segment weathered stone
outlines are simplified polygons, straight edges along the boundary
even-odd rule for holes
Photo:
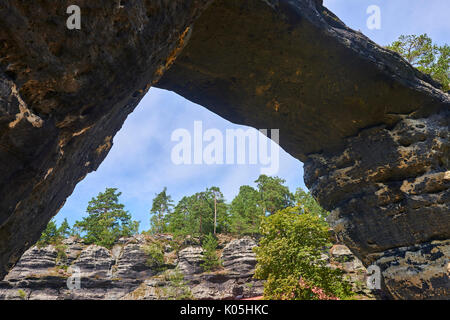
[[[203,260],[203,249],[200,247],[188,247],[178,252],[178,267],[182,273],[188,276],[199,273],[203,272],[203,268],[202,268],[201,264]]]
[[[82,11],[82,30],[69,30],[66,26],[68,1],[33,1],[5,0],[0,2],[0,259],[0,279],[14,265],[26,249],[36,241],[52,216],[56,214],[79,181],[98,167],[112,146],[112,139],[127,117],[150,87],[172,63],[187,39],[193,22],[211,0],[188,0],[154,1],[134,0],[121,4],[117,1],[103,0],[94,1],[84,0],[76,1]]]
[[[180,259],[172,265],[165,265],[172,268],[164,271],[146,266],[146,254],[142,248],[150,238],[140,235],[134,237],[121,239],[111,250],[93,245],[88,246],[73,238],[63,241],[68,246],[65,252],[69,256],[80,256],[66,265],[57,264],[57,251],[53,245],[41,248],[31,247],[4,280],[0,282],[0,299],[28,299],[32,300],[91,299],[120,299],[129,300],[142,299],[146,300],[187,298],[202,299],[234,299],[249,298],[262,295],[264,281],[253,279],[256,260],[252,249],[256,244],[251,238],[235,239],[221,239],[221,243],[224,247],[222,257],[224,268],[210,272],[203,272],[201,268],[202,251],[201,247],[188,247],[179,252]],[[373,298],[364,283],[365,269],[356,257],[344,246],[337,245],[332,248],[330,256],[325,255],[332,267],[341,267],[350,279],[357,293],[363,298]],[[70,290],[67,285],[68,277],[74,276],[75,267],[79,267],[80,275],[80,288]],[[168,260],[172,252],[165,255],[165,260]],[[155,237],[161,239],[166,242],[168,238]]]
[[[242,277],[246,276],[250,277],[253,276],[256,263],[256,255],[253,251],[253,248],[257,246],[256,242],[250,238],[241,238],[243,239],[234,240],[227,244],[223,250],[221,258],[224,268],[231,273],[240,275]]]
[[[110,252],[106,248],[99,246],[95,245],[91,245],[84,249],[81,253],[78,259],[75,260],[73,265],[80,268],[81,273],[83,277],[91,277],[104,278],[112,276],[112,267],[115,261],[112,256]]]
[[[143,250],[141,246],[137,244],[130,244],[125,246],[122,250],[120,255],[114,268],[113,275],[114,278],[125,278],[140,279],[144,279],[156,274],[155,270],[150,268],[147,264],[148,256]]]
[[[174,91],[232,121],[258,128],[280,128],[280,145],[293,156],[305,162],[305,181],[313,194],[325,208],[333,212],[331,218],[337,233],[366,266],[374,262],[375,256],[400,247],[425,246],[433,240],[449,240],[449,139],[450,97],[429,77],[416,70],[397,54],[380,47],[361,34],[348,28],[317,0],[218,0],[128,1],[123,5],[107,0],[79,1],[83,15],[83,29],[76,31],[65,29],[66,2],[5,0],[0,3],[0,186],[0,279],[16,263],[23,252],[35,242],[51,217],[55,215],[75,186],[86,174],[97,168],[110,149],[114,135],[152,84]],[[411,281],[399,283],[397,298],[416,296],[417,290],[423,290],[423,297],[445,293],[445,283],[439,280],[441,272],[437,271],[432,290]],[[440,264],[430,260],[429,270],[438,270]],[[395,291],[396,276],[390,283],[390,291]]]
[[[450,240],[444,241],[434,241],[413,246],[397,248],[385,251],[383,253],[374,255],[376,265],[380,266],[383,271],[384,282],[386,287],[394,298],[403,299],[443,299],[447,300],[450,295]]]
[[[259,1],[217,0],[195,23],[191,39],[171,69],[167,71],[156,86],[174,91],[196,103],[200,104],[229,120],[259,128],[280,128],[280,146],[292,155],[305,162],[305,183],[323,207],[333,212],[330,220],[339,236],[361,260],[367,266],[373,262],[369,255],[394,248],[450,238],[449,161],[450,155],[449,138],[450,98],[433,80],[417,71],[398,55],[377,45],[360,33],[350,29],[319,3],[307,0],[287,1]],[[425,298],[428,294],[426,287],[420,287]],[[430,261],[430,269],[435,270],[434,262]],[[402,284],[402,292],[408,296]],[[411,287],[411,293],[419,289]],[[440,271],[435,274],[439,280]],[[391,280],[391,290],[395,290]]]

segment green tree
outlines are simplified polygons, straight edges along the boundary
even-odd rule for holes
[[[60,235],[55,221],[54,222],[54,219],[50,220],[46,227],[46,228],[42,233],[40,238],[37,243],[37,245],[41,247],[44,246],[57,243],[60,239]]]
[[[138,222],[132,220],[131,216],[128,212],[124,210],[124,205],[119,203],[119,196],[122,194],[115,188],[107,188],[104,193],[99,193],[97,197],[93,198],[89,203],[87,209],[88,216],[83,218],[81,221],[76,221],[74,227],[79,235],[89,244],[94,243],[106,247],[110,247],[121,237],[127,237],[137,233],[139,224]]]
[[[202,244],[203,250],[203,260],[201,264],[202,268],[206,271],[211,271],[219,267],[220,267],[221,264],[216,252],[216,251],[218,244],[217,240],[210,232],[204,239]]]
[[[408,61],[412,65],[422,72],[428,74],[437,81],[441,83],[444,91],[448,91],[450,88],[450,46],[446,44],[442,46],[435,45],[426,33],[421,35],[402,35],[395,41],[386,47],[398,53]]]
[[[71,234],[71,228],[67,220],[67,218],[65,218],[61,224],[57,231],[59,235],[63,238],[66,238],[70,236]]]
[[[199,192],[191,196],[182,198],[173,211],[168,217],[168,232],[172,232],[179,236],[184,235],[199,236],[214,233],[214,228],[219,233],[227,231],[229,227],[228,209],[223,195],[218,187],[211,187],[202,192]]]
[[[329,212],[322,208],[316,200],[312,196],[310,192],[306,192],[301,188],[297,188],[294,197],[296,205],[302,210],[302,213],[307,213],[318,216],[326,225],[326,218],[329,214]]]
[[[273,214],[277,211],[288,207],[292,205],[294,198],[288,187],[284,185],[285,182],[286,181],[278,177],[271,177],[264,175],[260,175],[256,181],[259,193],[260,193],[260,203],[265,216],[266,212]]]
[[[253,234],[258,234],[261,220],[265,215],[264,209],[261,206],[260,196],[259,192],[250,186],[245,185],[240,187],[239,194],[232,200],[230,207],[230,229],[232,233],[240,235]]]
[[[152,215],[150,220],[151,226],[151,231],[154,233],[162,233],[167,231],[167,221],[166,216],[170,214],[173,207],[173,202],[171,196],[166,193],[167,189],[168,188],[164,187],[163,191],[156,195],[155,199],[154,197],[152,208],[150,213]]]
[[[327,267],[327,263],[321,256],[324,249],[331,245],[327,229],[316,214],[303,213],[303,208],[298,206],[287,208],[265,218],[261,227],[262,238],[259,245],[255,250],[257,257],[257,264],[254,277],[267,280],[264,286],[264,296],[268,299],[286,299],[291,300],[347,298],[351,296],[351,286],[343,279],[341,270]]]

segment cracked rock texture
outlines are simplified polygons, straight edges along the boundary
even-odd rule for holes
[[[424,263],[411,274],[401,268],[393,273],[388,264],[382,264],[385,288],[394,298],[448,298],[448,278],[442,278],[442,261],[448,261],[448,251],[440,249],[442,260],[426,253],[432,242],[449,240],[449,139],[448,135],[450,98],[434,81],[411,66],[397,54],[380,47],[362,34],[348,28],[318,0],[248,0],[98,1],[76,0],[82,11],[82,30],[65,29],[67,1],[33,1],[3,0],[0,6],[0,279],[12,268],[24,251],[35,242],[51,217],[55,215],[75,186],[87,173],[96,169],[111,148],[114,135],[151,85],[171,90],[234,122],[259,128],[280,129],[280,145],[288,152],[305,163],[305,182],[319,202],[332,213],[331,219],[339,236],[367,267],[388,253],[402,260],[402,248],[425,248],[413,251],[423,255]]]
[[[341,240],[368,266],[387,250],[414,245],[428,246],[430,241],[450,239],[449,161],[450,149],[449,135],[450,101],[449,95],[439,90],[439,85],[413,68],[398,55],[378,46],[363,35],[348,28],[318,1],[267,1],[251,0],[247,2],[218,0],[196,21],[190,41],[171,69],[167,71],[157,85],[165,89],[172,90],[232,121],[260,128],[280,128],[280,146],[304,162],[305,182],[321,205],[332,212],[330,221]],[[396,298],[437,299],[450,299],[448,273],[442,278],[444,267],[441,260],[425,259],[422,268],[410,276],[414,281],[399,281],[399,293],[395,284],[398,277],[386,279],[386,294]],[[450,259],[444,250],[444,261]]]
[[[263,295],[263,281],[253,278],[256,260],[253,248],[258,244],[252,239],[247,237],[240,239],[220,239],[219,244],[223,249],[220,255],[223,267],[213,272],[204,272],[200,265],[202,260],[201,246],[189,246],[177,252],[172,249],[167,249],[165,255],[165,272],[147,263],[149,257],[144,247],[156,240],[168,247],[171,243],[170,238],[152,237],[138,235],[130,238],[123,238],[116,245],[109,249],[94,245],[87,245],[74,238],[65,239],[63,244],[56,247],[52,245],[40,248],[34,246],[28,250],[0,284],[0,299],[28,299],[33,300],[52,299],[98,299],[107,300],[114,299],[137,300],[176,299],[189,292],[188,297],[195,299],[211,299],[216,300],[249,298]],[[363,299],[373,299],[373,294],[365,284],[366,270],[360,261],[344,245],[335,245],[326,256],[331,266],[342,268],[350,280],[357,294]],[[68,278],[74,275],[77,266],[80,273],[80,289],[69,290],[67,283]],[[179,269],[181,276],[180,282],[176,282],[169,276]]]
[[[173,61],[184,45],[189,35],[190,26],[210,1],[206,0],[187,0],[155,1],[135,0],[127,1],[95,0],[56,1],[50,0],[37,1],[1,0],[0,8],[0,279],[14,265],[26,249],[35,243],[47,223],[59,210],[76,185],[87,173],[96,170],[111,148],[113,137],[150,87]],[[82,17],[81,31],[66,29],[67,7],[74,4],[80,5]]]

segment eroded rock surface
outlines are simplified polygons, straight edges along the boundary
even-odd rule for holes
[[[374,258],[386,250],[413,245],[428,246],[429,241],[450,239],[450,173],[449,169],[450,147],[449,131],[450,105],[449,95],[439,90],[439,85],[413,68],[398,55],[378,46],[363,35],[350,29],[317,1],[258,1],[218,0],[196,21],[190,41],[171,69],[167,71],[157,86],[174,91],[232,121],[260,128],[280,128],[280,144],[285,150],[305,163],[305,183],[323,207],[333,212],[330,220],[340,237],[363,262],[367,266],[375,262]],[[390,280],[388,290],[395,298],[450,298],[450,293],[441,279],[442,265],[429,260],[429,269],[436,271],[435,289],[421,283],[422,272],[416,272],[414,281],[408,281],[412,291],[407,294],[406,283],[399,284],[401,293],[396,292],[395,279]],[[425,279],[433,277],[424,265]]]
[[[70,30],[66,27],[67,9],[74,1],[33,1],[5,0],[0,3],[0,279],[14,265],[26,249],[35,243],[51,217],[56,214],[79,181],[89,172],[96,170],[111,148],[114,135],[121,127],[128,114],[133,111],[139,101],[175,59],[189,37],[190,27],[195,19],[211,0],[132,1],[88,0],[75,1],[81,7],[82,21],[81,30]]]
[[[152,84],[174,91],[232,121],[260,128],[279,128],[281,146],[293,156],[305,162],[305,181],[323,206],[333,212],[332,219],[339,235],[367,266],[390,250],[401,257],[398,248],[416,246],[427,248],[434,240],[449,240],[449,95],[439,90],[439,85],[412,67],[398,55],[380,47],[361,34],[348,28],[317,0],[229,0],[117,1],[78,1],[84,15],[81,31],[71,31],[65,28],[67,2],[3,0],[0,6],[0,279],[16,263],[23,252],[35,242],[51,217],[55,215],[75,186],[89,172],[96,169],[111,148],[114,135]],[[431,259],[416,274],[414,281],[396,283],[397,276],[388,281],[388,289],[394,297],[436,298],[448,296],[438,263]],[[436,270],[432,289],[423,284],[433,278],[427,270],[428,263],[431,270]],[[383,264],[383,274],[389,277],[389,267]]]
[[[158,238],[164,245],[170,245],[170,241],[163,237],[150,237],[139,235],[131,238],[123,238],[116,245],[109,249],[94,245],[86,245],[74,238],[64,240],[65,245],[56,247],[52,245],[40,248],[33,247],[28,250],[0,284],[0,299],[58,300],[63,299],[97,299],[108,300],[113,299],[136,300],[183,299],[216,300],[248,298],[262,296],[264,281],[253,278],[257,259],[252,249],[258,244],[250,238],[220,240],[220,246],[223,247],[220,257],[223,267],[208,273],[201,268],[202,250],[200,246],[189,246],[179,251],[169,250],[165,253],[165,271],[148,263],[149,256],[144,248]],[[373,293],[366,285],[366,270],[360,261],[344,245],[334,245],[325,257],[330,266],[343,269],[360,299],[374,299]],[[80,273],[80,289],[75,288],[70,290],[67,284],[69,277],[74,276],[77,266]]]

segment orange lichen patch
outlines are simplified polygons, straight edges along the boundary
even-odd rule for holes
[[[271,100],[271,101],[267,103],[267,107],[274,109],[277,113],[278,112],[280,108],[280,103],[276,100],[275,99]]]
[[[266,92],[271,86],[271,84],[266,84],[268,85],[257,86],[255,89],[256,96],[257,95],[263,95],[265,91]]]
[[[104,144],[100,145],[96,150],[96,152],[99,156],[102,152],[104,152],[110,149],[112,145],[111,139],[112,141],[112,136],[107,136],[104,141]]]
[[[159,79],[169,67],[173,64],[180,53],[185,46],[190,35],[191,29],[190,27],[187,27],[181,35],[176,46],[169,55],[164,65],[160,65],[157,69],[155,73],[157,79],[155,79],[154,83],[158,81],[159,81]]]
[[[89,126],[77,132],[73,133],[72,137],[75,137],[83,134],[88,131],[88,130],[92,128],[92,126]]]
[[[13,84],[11,87],[11,91],[12,95],[14,95],[19,103],[19,108],[20,112],[16,114],[16,119],[13,121],[9,123],[9,128],[14,128],[22,119],[26,119],[32,126],[38,128],[42,127],[43,123],[43,120],[38,116],[32,113],[29,109],[26,104],[23,100],[18,91],[16,86]]]
[[[54,168],[50,168],[47,172],[44,178],[44,180],[47,179],[48,176],[53,172]]]
[[[247,301],[254,300],[262,300],[265,298],[262,296],[258,296],[250,298],[239,299],[242,300],[249,300]]]
[[[276,102],[275,100],[274,104],[274,108],[276,112],[278,112],[280,107],[280,105],[277,100]]]

